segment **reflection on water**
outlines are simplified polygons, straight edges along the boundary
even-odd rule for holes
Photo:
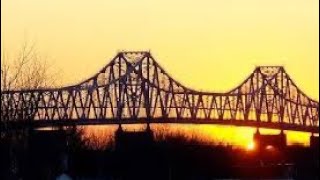
[[[253,143],[253,135],[256,130],[255,128],[243,127],[239,127],[219,125],[192,125],[170,124],[152,124],[150,128],[154,131],[155,139],[159,139],[164,138],[170,136],[182,136],[193,140],[197,140],[205,144],[214,144],[231,145],[236,147],[245,148],[250,147]],[[90,144],[93,144],[95,146],[103,146],[113,141],[114,135],[118,127],[117,125],[98,125],[93,126],[83,126],[84,134],[84,138],[90,139]],[[290,131],[286,131],[287,137],[287,145],[298,145],[309,146],[310,142],[309,141],[310,133],[298,132]],[[122,125],[123,129],[127,131],[142,131],[147,127],[144,125]],[[277,134],[281,131],[278,130],[262,129],[259,131],[263,134]]]

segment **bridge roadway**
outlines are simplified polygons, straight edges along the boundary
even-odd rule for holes
[[[151,121],[146,118],[142,118],[138,120],[130,119],[123,119],[119,120],[111,119],[93,119],[65,120],[67,119],[61,120],[43,120],[12,122],[5,125],[9,128],[17,129],[21,129],[27,127],[39,128],[48,127],[76,126],[91,125],[111,125],[124,124],[122,125],[129,124],[201,124],[216,125],[214,124],[221,125],[227,125],[245,127],[251,127],[272,129],[285,130],[305,132],[315,133],[319,133],[319,127],[302,127],[298,125],[292,124],[279,124],[264,122],[258,122],[255,120],[221,120],[201,119],[197,120],[185,118],[186,119],[166,118],[167,119],[161,118],[156,118],[151,120]],[[4,124],[2,124],[2,128],[4,128]]]

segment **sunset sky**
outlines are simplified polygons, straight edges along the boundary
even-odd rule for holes
[[[78,0],[1,0],[1,32],[2,46],[9,55],[13,55],[25,40],[36,42],[38,51],[49,59],[62,72],[61,76],[63,84],[71,84],[76,83],[94,74],[112,58],[119,50],[150,50],[155,58],[172,76],[183,84],[197,90],[223,92],[236,86],[253,71],[254,67],[260,65],[283,65],[296,83],[306,94],[318,101],[319,81],[319,24],[319,0],[313,0],[179,0],[96,0],[92,1]]]

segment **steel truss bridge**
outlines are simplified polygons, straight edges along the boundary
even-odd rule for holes
[[[59,88],[23,90],[15,91],[1,91],[1,129],[11,128],[64,126],[103,124],[169,123],[219,124],[268,128],[283,130],[290,130],[319,133],[319,103],[302,92],[286,72],[282,66],[261,66],[256,68],[240,85],[225,93],[201,92],[186,87],[171,77],[157,62],[149,52],[119,52],[111,61],[96,74],[88,79],[76,85]]]

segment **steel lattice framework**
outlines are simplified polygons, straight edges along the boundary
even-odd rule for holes
[[[23,127],[29,125],[36,127],[96,124],[160,123],[189,123],[220,124],[271,128],[285,130],[292,130],[319,133],[319,103],[305,95],[297,86],[281,66],[265,66],[257,67],[249,77],[240,85],[228,92],[224,93],[199,92],[184,86],[172,78],[155,60],[149,52],[120,52],[108,64],[92,77],[76,85],[61,88],[12,91],[5,91],[1,93],[1,127]]]

